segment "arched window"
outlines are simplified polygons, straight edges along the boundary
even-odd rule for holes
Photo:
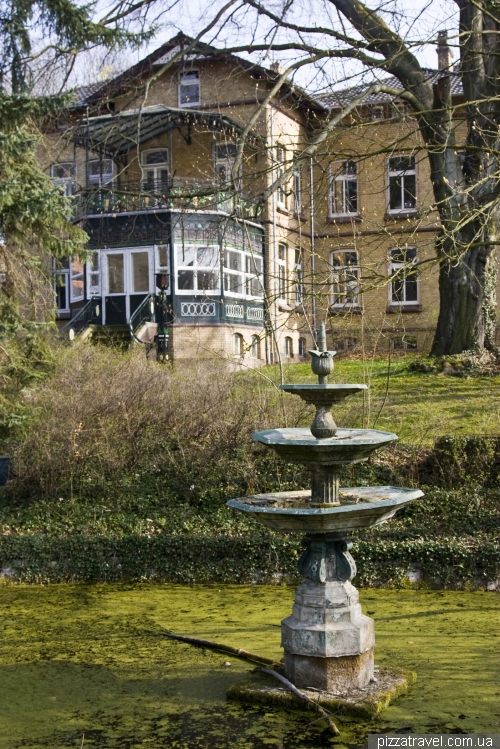
[[[254,358],[260,359],[260,339],[258,335],[252,335],[251,341],[251,345],[250,349],[251,355]]]
[[[291,337],[287,336],[285,339],[285,355],[288,359],[293,357],[293,341]]]
[[[244,340],[242,335],[238,333],[233,335],[233,354],[240,357],[243,356],[244,344]]]
[[[301,357],[305,357],[306,355],[306,340],[304,337],[300,337],[298,342],[298,346],[299,356]]]

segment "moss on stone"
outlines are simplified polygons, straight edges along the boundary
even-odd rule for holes
[[[416,680],[416,673],[395,668],[382,668],[377,671],[377,682],[372,684],[365,690],[359,690],[348,696],[342,697],[305,689],[300,690],[308,697],[336,714],[353,716],[365,719],[371,719],[377,716],[394,700],[406,692],[408,686]],[[228,690],[227,695],[228,699],[236,700],[246,704],[280,705],[286,708],[302,709],[307,710],[307,705],[299,701],[291,692],[281,685],[272,677],[256,670],[251,676],[241,682],[233,684]]]

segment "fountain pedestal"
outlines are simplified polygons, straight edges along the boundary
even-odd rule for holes
[[[284,664],[286,677],[298,687],[310,687],[332,693],[342,694],[367,685],[373,677],[374,663],[373,653],[375,642],[373,620],[362,614],[357,589],[349,582],[356,575],[356,566],[349,552],[350,545],[346,540],[335,535],[327,536],[319,535],[306,538],[307,547],[299,561],[299,570],[303,576],[303,581],[296,592],[292,615],[282,621],[282,645],[285,651]]]

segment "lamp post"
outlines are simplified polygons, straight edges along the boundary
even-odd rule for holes
[[[167,302],[167,291],[169,287],[169,275],[166,273],[158,273],[156,276],[156,286],[159,290],[157,298],[156,312],[157,328],[157,335],[154,337],[157,345],[157,361],[164,363],[168,360],[168,342],[167,315],[168,311]]]

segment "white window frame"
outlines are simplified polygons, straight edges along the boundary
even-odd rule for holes
[[[111,185],[113,181],[115,168],[113,160],[108,158],[103,159],[91,159],[86,162],[86,172],[87,186],[98,187]],[[100,170],[99,174],[93,175],[89,174],[89,168],[91,164],[104,164],[105,161],[111,165],[111,171],[105,172]]]
[[[219,185],[223,188],[230,188],[233,184],[233,168],[236,160],[237,152],[237,144],[232,142],[216,141],[214,145],[213,157],[214,159],[214,171]],[[226,148],[226,155],[219,155],[219,148]],[[234,154],[229,152],[234,148]]]
[[[278,242],[278,249],[276,261],[277,265],[277,277],[276,281],[277,287],[277,299],[287,304],[288,284],[287,270],[288,250],[288,246],[282,242]],[[284,249],[284,259],[280,259],[281,249]]]
[[[164,273],[170,273],[170,248],[168,244],[163,243],[159,245],[155,245],[155,272],[160,271]],[[166,264],[162,264],[160,250],[161,248],[165,248],[165,254]]]
[[[260,337],[255,334],[251,336],[250,353],[252,358],[259,359],[261,358],[260,352],[261,344]]]
[[[141,181],[143,190],[151,190],[147,185],[147,174],[152,172],[154,185],[152,192],[162,192],[164,186],[168,191],[170,173],[169,162],[170,156],[168,148],[152,148],[141,151],[141,167],[142,177]],[[158,153],[161,152],[166,152],[166,160],[164,161],[149,165],[146,163],[148,154],[153,153]],[[161,177],[161,171],[167,171],[167,177],[165,186]]]
[[[64,283],[58,285],[65,290],[65,307],[57,307],[57,313],[70,313],[70,263],[68,259],[68,268],[58,268],[56,259],[53,262],[53,287],[55,296],[57,300],[57,288],[58,284],[57,282],[58,278],[64,279]]]
[[[84,263],[80,261],[70,258],[69,266],[70,294],[70,302],[73,303],[83,300],[85,297],[85,282],[84,284],[85,272]],[[82,280],[82,290],[81,294],[74,294],[73,289],[73,280]]]
[[[389,251],[388,273],[390,282],[388,286],[389,306],[398,308],[403,307],[415,307],[420,305],[420,279],[418,271],[411,271],[412,266],[418,265],[418,249],[414,246],[402,248],[391,248]],[[403,300],[394,300],[394,290],[392,278],[397,273],[403,285]],[[407,280],[409,275],[416,284],[416,300],[407,300]],[[392,253],[397,252],[415,252],[415,257],[408,260],[398,261],[393,260]]]
[[[335,309],[355,309],[360,307],[360,273],[359,256],[357,250],[346,248],[330,251],[330,306]],[[342,264],[336,265],[337,255],[356,255],[356,263],[348,262],[347,256]],[[351,273],[354,278],[348,278]],[[353,292],[354,287],[357,286],[357,290]]]
[[[244,339],[242,334],[238,333],[233,333],[233,355],[240,358],[244,356]]]
[[[187,108],[201,105],[201,80],[200,71],[197,69],[184,69],[179,72],[178,91],[178,104],[179,108]],[[185,86],[189,86],[194,84],[185,83],[184,80],[185,77],[194,75],[195,74],[197,75],[198,91],[198,98],[196,101],[182,102],[182,88]]]
[[[73,195],[76,191],[77,164],[73,161],[68,161],[66,162],[57,162],[51,165],[50,170],[50,174],[53,184],[62,188],[64,195],[69,196]],[[63,172],[67,172],[67,176],[58,176],[53,173],[57,168],[61,168]]]
[[[154,283],[154,254],[150,245],[143,247],[139,247],[127,248],[125,259],[126,267],[126,273],[125,277],[126,283],[126,294],[128,298],[135,295],[147,295],[155,288]],[[136,290],[133,288],[134,284],[134,277],[133,256],[136,254],[147,254],[148,258],[147,268],[148,272],[148,290]],[[128,311],[126,316],[130,317],[130,311]]]
[[[277,144],[275,147],[275,179],[278,180],[283,176],[286,170],[286,148],[281,144]],[[285,210],[287,209],[287,199],[286,184],[281,184],[276,190],[276,196],[277,206]]]
[[[175,243],[174,248],[175,278],[175,290],[178,295],[193,296],[209,296],[220,295],[221,291],[220,266],[220,246],[217,244],[203,243],[183,243]],[[202,247],[212,249],[216,251],[217,260],[213,267],[198,265],[197,260],[197,250]],[[208,290],[202,289],[198,290],[197,285],[197,272],[207,272],[216,273],[217,283],[215,288]],[[179,289],[179,271],[193,271],[194,289]],[[178,251],[187,250],[194,247],[196,260],[195,264],[191,266],[186,265],[182,265],[178,258]]]
[[[294,355],[293,338],[290,336],[286,336],[284,340],[284,352],[285,358],[293,359]]]
[[[101,254],[99,250],[91,253],[93,257],[87,261],[86,265],[87,283],[87,298],[94,296],[101,296]],[[97,264],[93,264],[93,260],[97,260]]]
[[[296,306],[302,304],[304,299],[304,286],[303,273],[302,252],[300,248],[296,248],[295,251],[294,280],[295,302]]]
[[[359,215],[359,192],[357,162],[352,159],[348,159],[341,162],[335,162],[330,165],[329,208],[329,217],[350,217]],[[349,210],[349,183],[355,183],[356,197],[356,210]],[[348,165],[354,165],[356,172],[351,172],[347,171],[352,167]]]
[[[224,284],[224,296],[261,300],[264,296],[263,291],[263,260],[262,256],[240,250],[230,246],[224,248],[224,262],[223,266]],[[241,292],[232,291],[226,287],[228,277],[239,277]],[[228,253],[234,253],[239,259],[240,269],[231,268],[226,264],[229,256]],[[260,286],[259,294],[253,294],[248,291],[249,285],[256,279]],[[260,270],[256,265],[260,264]]]
[[[416,157],[412,154],[394,154],[387,159],[387,199],[388,213],[392,215],[415,213],[418,211],[417,188]],[[414,176],[415,192],[414,198],[415,200],[415,205],[411,207],[404,207],[405,182],[405,178]],[[401,178],[400,192],[401,208],[391,208],[391,180]],[[391,169],[391,159],[413,159],[413,168],[407,169]]]
[[[101,294],[103,298],[112,297],[123,297],[125,300],[125,312],[126,320],[130,321],[131,298],[137,295],[141,295],[145,296],[154,291],[154,245],[146,245],[148,246],[118,247],[110,249],[101,249],[99,255],[101,290]],[[133,255],[139,253],[148,253],[148,291],[135,291],[133,288]],[[123,255],[123,291],[110,291],[110,277],[109,256],[114,255]],[[106,325],[106,303],[102,304],[102,323]]]
[[[261,256],[254,253],[245,253],[245,296],[249,299],[262,300],[264,296],[264,280],[263,276],[264,264],[264,258]],[[257,282],[259,290],[258,294],[254,294],[248,291],[249,286],[253,281]]]
[[[298,353],[300,358],[305,358],[306,354],[307,346],[307,342],[305,337],[301,336],[298,341]]]

